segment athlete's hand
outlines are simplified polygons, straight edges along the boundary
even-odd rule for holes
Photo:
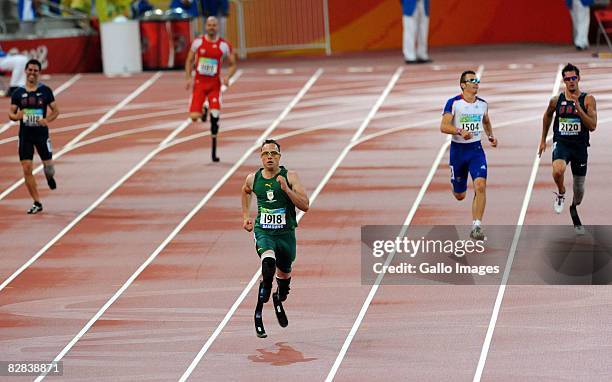
[[[281,189],[286,193],[289,188],[285,178],[284,177],[279,175],[276,179],[279,183],[281,187]]]
[[[222,79],[222,84],[226,86],[229,86],[229,78],[226,76],[225,75]]]
[[[186,90],[190,90],[192,87],[192,80],[193,82],[192,78],[190,78],[186,80],[186,84],[185,86]]]
[[[21,110],[19,110],[16,112],[17,120],[22,120],[23,118],[23,111]]]
[[[251,218],[248,218],[243,220],[243,227],[247,232],[251,232],[253,229],[253,222]]]
[[[48,123],[45,118],[42,118],[38,120],[37,124],[40,126],[48,126]]]
[[[489,139],[489,143],[490,142],[492,147],[497,147],[498,142],[496,138],[492,136],[487,138]]]
[[[545,142],[540,142],[540,144],[538,150],[538,156],[541,157],[542,153],[545,151],[546,147],[546,142],[544,141]]]
[[[463,140],[468,140],[472,138],[473,136],[469,131],[462,129],[461,132],[461,136],[465,139]]]

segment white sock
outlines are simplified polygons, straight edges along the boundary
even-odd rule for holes
[[[480,227],[481,225],[481,221],[477,219],[475,220],[473,220],[473,227],[477,227],[476,226]]]

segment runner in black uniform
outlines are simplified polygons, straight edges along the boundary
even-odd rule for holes
[[[19,155],[27,188],[34,202],[33,206],[26,213],[35,214],[43,210],[40,200],[35,179],[32,173],[34,149],[35,147],[44,165],[44,171],[49,187],[55,190],[56,184],[54,177],[55,170],[52,160],[52,148],[49,136],[48,123],[58,118],[59,112],[52,90],[44,84],[39,83],[41,65],[39,61],[33,59],[27,62],[25,69],[27,79],[25,87],[18,88],[13,92],[9,114],[9,118],[14,121],[20,121],[19,138]],[[47,108],[51,110],[47,114]]]
[[[578,68],[571,64],[567,64],[562,70],[562,74],[565,87],[564,91],[551,99],[543,118],[543,129],[539,149],[540,156],[546,147],[546,138],[554,115],[553,134],[553,178],[558,188],[558,192],[555,196],[554,207],[555,212],[559,214],[563,211],[565,197],[564,174],[567,164],[570,163],[573,176],[573,199],[570,212],[576,232],[580,234],[585,233],[578,215],[576,207],[582,202],[584,194],[584,186],[587,169],[589,138],[589,133],[595,130],[597,123],[596,101],[593,96],[579,90],[580,73]]]

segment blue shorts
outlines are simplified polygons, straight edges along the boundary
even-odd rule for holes
[[[451,173],[451,181],[454,193],[464,193],[467,189],[468,171],[473,181],[477,178],[487,178],[487,165],[485,153],[480,141],[469,143],[461,143],[451,142],[450,151],[450,158],[449,162]]]

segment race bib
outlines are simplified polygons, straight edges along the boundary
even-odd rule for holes
[[[461,129],[465,130],[471,133],[476,133],[482,131],[481,115],[477,114],[465,114],[460,116],[459,124]]]
[[[203,57],[200,57],[198,62],[197,69],[198,73],[202,75],[214,77],[217,73],[218,65],[218,61],[215,59]]]
[[[40,125],[38,124],[39,120],[43,118],[43,110],[41,109],[23,109],[23,123],[27,126],[36,126]]]
[[[274,209],[266,209],[262,208],[260,211],[260,224],[261,228],[268,229],[281,229],[285,227],[286,223],[286,212],[284,208]]]
[[[559,118],[559,131],[560,135],[570,136],[579,134],[581,130],[581,122],[580,118],[570,117],[568,118]]]

